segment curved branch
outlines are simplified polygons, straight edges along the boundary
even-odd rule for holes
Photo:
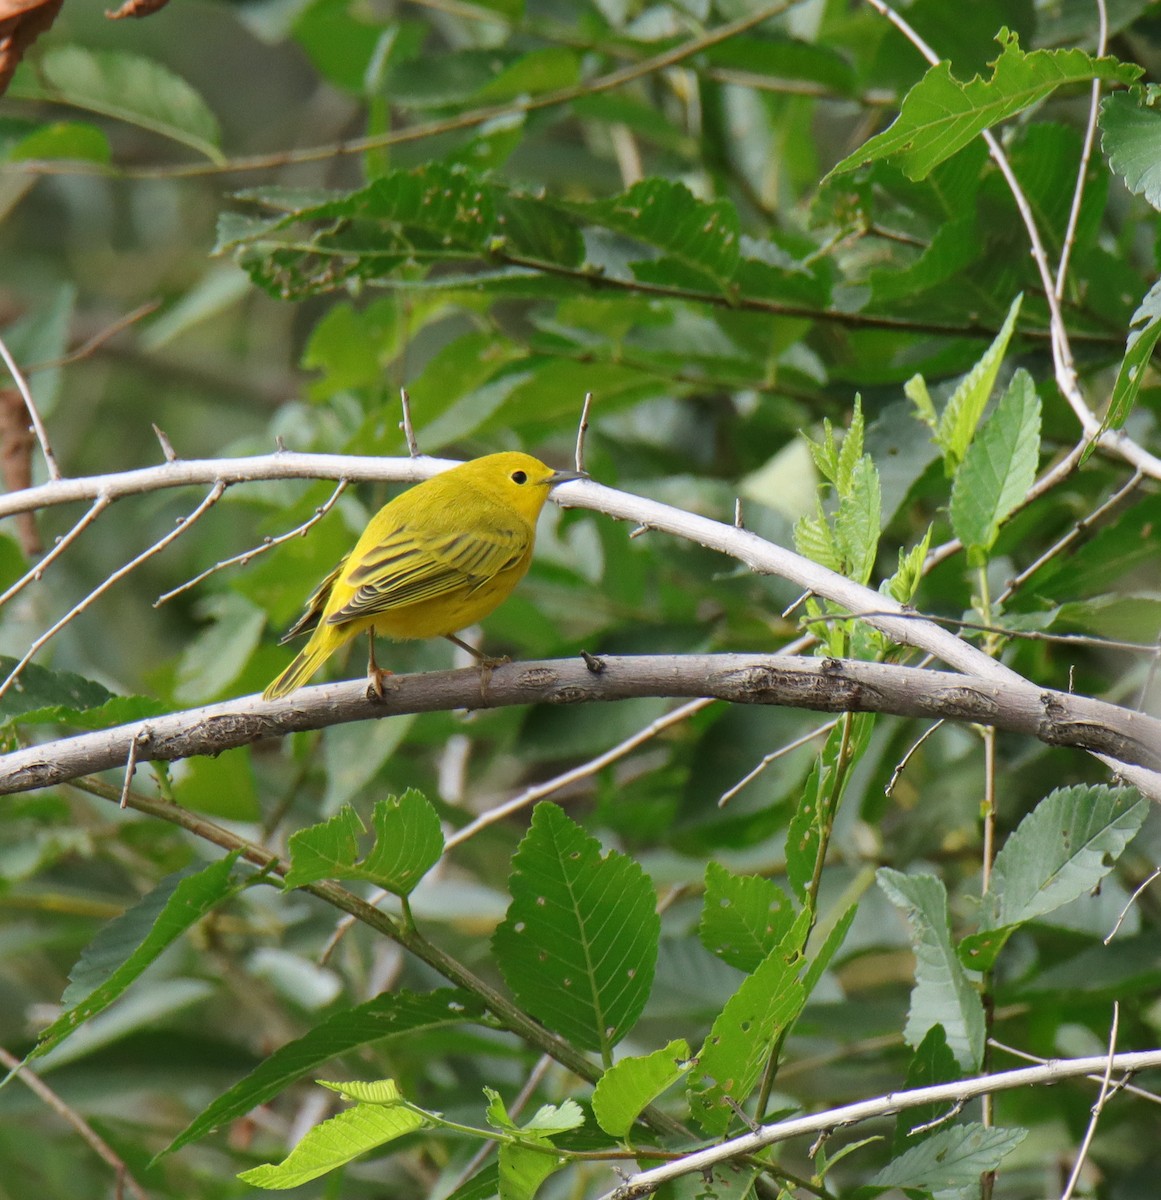
[[[1161,770],[1161,720],[1090,698],[938,671],[880,663],[771,655],[720,654],[680,656],[614,657],[511,663],[483,673],[476,668],[387,677],[384,702],[368,698],[363,680],[304,688],[285,699],[267,702],[252,696],[31,747],[0,757],[0,795],[24,791],[123,766],[133,753],[138,761],[166,761],[221,752],[271,736],[406,713],[499,707],[531,703],[570,704],[651,696],[714,697],[736,703],[786,706],[826,712],[871,711],[903,716],[977,722],[1039,739],[1047,744],[1080,747],[1128,764],[1120,771],[1154,799],[1161,801],[1161,779],[1149,772]]]
[[[758,1152],[765,1147],[796,1137],[821,1132],[926,1105],[952,1105],[975,1097],[1005,1090],[1049,1084],[1106,1070],[1130,1073],[1161,1066],[1161,1049],[1055,1061],[954,1082],[898,1092],[814,1114],[762,1126],[752,1132],[686,1156],[671,1163],[634,1174],[600,1200],[630,1200],[650,1194],[666,1181],[688,1174],[710,1170],[718,1164]]]
[[[552,498],[564,507],[581,507],[683,538],[734,557],[758,573],[781,576],[808,592],[838,603],[851,612],[873,611],[867,622],[900,644],[913,646],[966,673],[1035,692],[1035,685],[948,631],[921,619],[901,604],[746,530],[584,479],[557,486]],[[210,482],[229,485],[258,480],[299,477],[377,481],[417,482],[458,464],[452,460],[423,457],[389,458],[305,454],[279,451],[271,455],[221,460],[177,461],[135,471],[45,484],[0,498],[0,517],[50,505],[105,496],[113,498],[164,488]]]

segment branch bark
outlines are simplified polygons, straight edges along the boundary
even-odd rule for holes
[[[1049,745],[1070,746],[1103,754],[1126,766],[1122,773],[1155,800],[1161,801],[1161,789],[1151,771],[1161,770],[1161,720],[1094,699],[945,672],[880,663],[772,655],[708,655],[598,658],[592,666],[580,659],[505,664],[482,674],[477,668],[387,677],[385,701],[369,700],[363,680],[305,688],[282,700],[268,702],[252,696],[34,746],[0,757],[0,795],[64,783],[80,776],[124,766],[135,751],[137,761],[165,761],[220,752],[271,736],[406,713],[538,703],[562,704],[607,701],[648,696],[713,697],[735,703],[779,705],[827,712],[872,711],[902,716],[974,722],[1036,738]]]

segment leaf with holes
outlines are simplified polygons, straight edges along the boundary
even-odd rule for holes
[[[579,1046],[607,1055],[636,1022],[648,997],[655,967],[660,930],[653,885],[636,862],[612,850],[602,855],[600,845],[552,803],[541,803],[534,811],[531,827],[514,855],[510,885],[512,900],[506,918],[493,935],[493,953],[509,986],[524,1007],[541,1022]]]

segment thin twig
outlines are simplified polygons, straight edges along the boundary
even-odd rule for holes
[[[42,452],[50,479],[55,481],[61,479],[62,475],[49,442],[48,435],[25,377],[9,350],[4,340],[0,337],[0,354],[23,400]]]
[[[589,425],[589,416],[593,397],[591,392],[586,392],[584,399],[577,435],[575,451],[575,469],[579,472],[586,473],[585,462],[585,440]]]
[[[0,1046],[0,1065],[4,1066],[26,1085],[42,1102],[72,1127],[89,1147],[114,1171],[118,1190],[123,1183],[137,1200],[149,1200],[148,1194],[136,1180],[126,1164],[100,1135],[29,1067]]]
[[[770,764],[818,738],[826,735],[838,725],[839,718],[835,718],[764,756],[755,767],[718,798],[717,807],[724,808],[731,799],[768,768]]]
[[[1086,1159],[1098,1123],[1110,1093],[1110,1083],[1115,1055],[1119,1021],[1119,1002],[1114,1000],[1109,1042],[1108,1058],[1098,1097],[1091,1110],[1091,1116],[1071,1173],[1061,1196],[1061,1200],[1070,1200]]]
[[[1013,1056],[1024,1061],[1043,1064],[1053,1061],[1027,1052],[998,1041],[994,1038],[989,1038],[988,1043],[991,1047]],[[1157,1094],[1132,1083],[1126,1083],[1122,1090],[1155,1105],[1161,1106],[1161,1095]],[[1085,1077],[1093,1082],[1100,1083],[1103,1078],[1103,1073],[1092,1073]]]
[[[51,550],[0,596],[0,608],[32,581],[41,579],[47,567],[67,549],[80,535],[111,503],[108,497],[100,495],[85,515],[64,535],[58,538]]]
[[[412,419],[409,394],[406,390],[401,388],[400,393],[402,416],[401,428],[404,432],[407,446],[410,457],[414,458],[420,455],[420,451],[416,436]]]
[[[82,360],[90,355],[113,337],[154,312],[160,307],[162,301],[156,300],[145,303],[129,313],[119,318],[84,342],[76,349],[57,359],[33,364],[26,368],[26,374],[31,375],[45,370],[56,369]]]
[[[551,779],[526,789],[511,800],[484,813],[446,839],[444,849],[445,853],[473,838],[484,829],[501,821],[531,804],[595,774],[667,729],[687,720],[713,703],[714,699],[704,698],[694,700],[678,707],[594,758]]]
[[[943,718],[928,727],[913,743],[897,764],[888,783],[884,789],[884,794],[887,798],[891,796],[898,781],[910,760],[932,734],[945,723]]]
[[[195,587],[214,573],[234,565],[245,565],[258,556],[296,537],[303,536],[331,510],[349,485],[349,480],[341,479],[325,504],[317,507],[309,519],[286,533],[264,539],[262,544],[232,557],[218,562],[176,588],[158,597],[153,604],[154,609]]]
[[[1148,876],[1134,891],[1122,909],[1109,933],[1103,940],[1104,945],[1108,946],[1119,931],[1129,912],[1140,896],[1161,874],[1161,865],[1152,871]]]
[[[1091,83],[1091,92],[1089,110],[1071,206],[1056,275],[1054,292],[1058,301],[1062,299],[1069,262],[1078,224],[1085,187],[1085,179],[1095,139],[1101,90],[1101,81],[1094,78]],[[1108,20],[1105,0],[1096,0],[1098,15],[1098,35],[1096,51],[1097,58],[1104,56],[1107,50]]]
[[[151,734],[148,724],[143,724],[138,732],[130,742],[119,806],[123,811],[127,806],[133,779],[136,769],[139,750],[148,747]]]
[[[995,601],[996,605],[1002,605],[1034,574],[1048,562],[1072,545],[1079,537],[1136,490],[1144,478],[1143,472],[1137,469],[1125,484],[1092,511],[1076,522],[1069,532],[1008,582]]]
[[[165,548],[190,527],[221,497],[227,485],[219,480],[202,502],[186,517],[179,518],[175,529],[110,576],[32,643],[26,653],[0,685],[0,697],[6,694],[35,655],[46,643],[108,590],[142,563]]]

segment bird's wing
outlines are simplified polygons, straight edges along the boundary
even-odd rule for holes
[[[516,566],[530,548],[530,530],[518,521],[497,523],[485,530],[422,533],[403,524],[368,550],[348,573],[342,583],[355,589],[350,599],[326,619],[332,624],[374,615],[464,590],[470,593],[504,571]]]
[[[344,557],[318,586],[308,599],[303,613],[297,621],[280,640],[279,645],[284,644],[298,636],[312,631],[321,619],[333,587],[348,559],[349,555]]]

